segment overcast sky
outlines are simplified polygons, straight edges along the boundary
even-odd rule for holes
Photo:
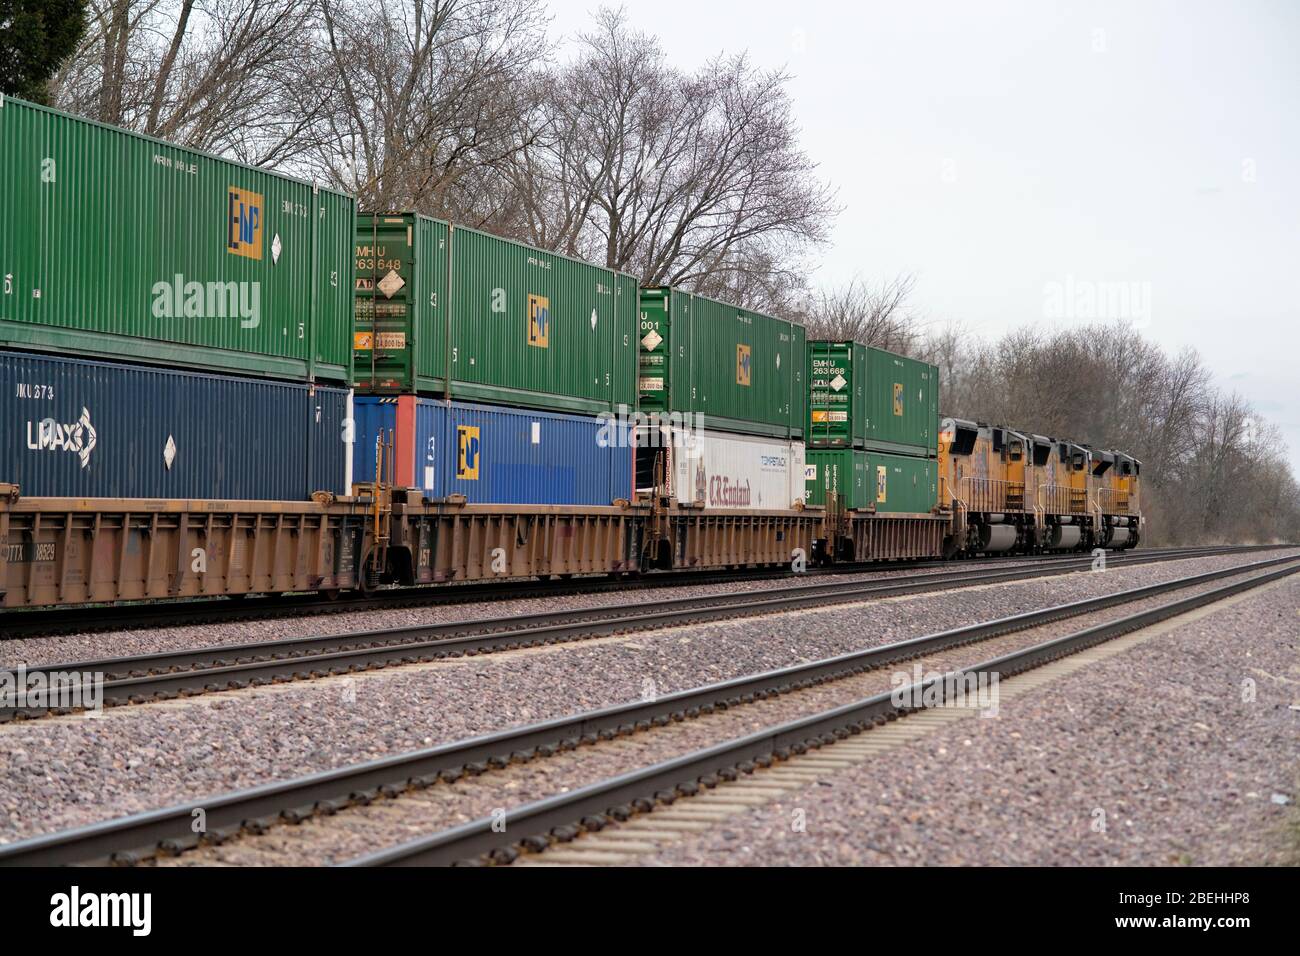
[[[858,275],[873,280],[909,271],[919,276],[917,306],[932,321],[958,320],[985,337],[1025,324],[1068,325],[1126,310],[1153,339],[1170,349],[1195,346],[1226,388],[1239,390],[1285,431],[1294,469],[1300,474],[1300,57],[1300,2],[1253,0],[1082,2],[951,0],[884,2],[629,0],[626,8],[634,25],[658,34],[673,63],[692,69],[719,51],[748,51],[759,65],[786,68],[805,147],[837,189],[844,209],[814,281],[837,284]],[[596,2],[550,0],[557,36],[584,29]]]

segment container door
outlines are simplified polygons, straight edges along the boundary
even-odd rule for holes
[[[668,289],[647,289],[640,292],[638,383],[640,410],[648,412],[664,412],[670,410],[669,378],[672,337],[670,333],[670,293]]]
[[[844,447],[850,444],[851,407],[856,400],[854,394],[855,387],[860,388],[854,380],[851,358],[852,345],[840,343],[815,343],[810,347],[809,380],[809,442],[821,447]]]
[[[359,390],[380,394],[406,393],[415,391],[415,357],[414,324],[419,284],[416,280],[415,217],[403,216],[360,216],[358,220],[356,244],[355,317],[353,340],[355,383]]]

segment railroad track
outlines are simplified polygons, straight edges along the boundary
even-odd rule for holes
[[[742,591],[615,606],[607,606],[321,636],[301,637],[25,667],[26,680],[65,688],[64,701],[101,700],[105,706],[135,704],[278,683],[318,679],[435,660],[576,641],[631,632],[857,602],[964,587],[1011,582],[1089,570],[1093,561],[1088,557],[1064,561],[1056,558],[1009,567],[969,566],[921,576],[866,582],[833,581],[792,586],[769,592]],[[0,701],[0,722],[77,712],[81,708],[68,706],[6,706]],[[1121,566],[1126,567],[1185,558],[1183,552],[1161,552],[1127,558]],[[99,680],[103,683],[93,688],[80,685]]]
[[[660,572],[637,577],[579,577],[558,581],[530,580],[438,585],[392,589],[368,596],[345,595],[331,600],[315,593],[141,603],[104,606],[5,611],[0,614],[0,639],[179,626],[444,605],[535,598],[692,585],[727,584],[741,580],[786,579],[797,575],[786,569],[749,569],[739,572],[712,572],[694,571]],[[808,577],[953,566],[951,561],[894,561],[815,568],[805,572]],[[1135,554],[1194,555],[1223,553],[1225,548],[1179,548],[1110,553],[1107,560],[1123,564]],[[1034,559],[1015,557],[982,559],[980,563],[997,565]],[[1037,560],[1078,560],[1078,555],[1062,554]],[[1235,550],[1265,549],[1273,546],[1245,546]]]
[[[349,861],[346,865],[360,867],[514,863],[522,854],[539,854],[582,837],[677,804],[744,777],[758,777],[765,770],[813,752],[831,750],[837,744],[916,713],[943,707],[950,698],[958,702],[967,678],[1006,680],[1140,629],[1189,612],[1300,571],[1300,563],[1292,565],[1021,649],[925,681],[896,694],[890,690],[694,752],[511,810],[505,820],[505,833],[498,818],[483,818]]]
[[[0,865],[50,865],[93,862],[134,863],[249,834],[434,787],[573,750],[852,677],[889,664],[1234,577],[1241,580],[964,668],[957,673],[1010,676],[1117,636],[1300,571],[1300,557],[1284,556],[995,620],[642,701],[571,716],[43,836],[0,847]],[[515,809],[508,814],[508,833],[499,832],[498,819],[484,818],[357,859],[355,865],[416,865],[470,861],[511,862],[522,851],[540,850],[715,785],[912,713],[917,707],[895,704],[893,693],[878,694]],[[207,830],[197,835],[192,829],[196,808],[202,808]],[[933,694],[936,681],[926,681],[916,691]],[[942,678],[935,701],[946,699]]]

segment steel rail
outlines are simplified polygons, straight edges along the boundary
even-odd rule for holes
[[[994,620],[839,656],[686,690],[652,700],[628,703],[331,770],[33,838],[0,847],[0,866],[61,864],[104,861],[135,862],[158,852],[175,853],[199,844],[202,835],[192,832],[195,809],[203,809],[209,841],[217,842],[244,829],[258,833],[279,821],[297,822],[311,816],[469,775],[676,722],[772,696],[789,693],[943,649],[982,640],[1182,589],[1291,562],[1280,574],[1300,570],[1300,557],[1289,556],[1201,574]],[[1242,583],[1261,582],[1263,576]]]
[[[615,590],[650,590],[683,586],[733,583],[742,580],[781,580],[796,576],[787,569],[750,568],[740,572],[666,571],[637,576],[579,576],[561,581],[515,580],[424,585],[386,590],[372,596],[345,596],[332,600],[315,593],[146,602],[89,608],[81,607],[0,611],[0,641],[15,638],[253,620],[306,615],[327,615],[377,610],[600,593]],[[953,561],[900,560],[827,566],[804,573],[814,576],[951,567]],[[1108,561],[1127,563],[1136,555],[1203,556],[1278,548],[1286,545],[1265,545],[1108,552]],[[985,557],[981,563],[1066,561],[1079,558],[1079,554]]]
[[[882,693],[583,787],[565,794],[534,801],[507,813],[504,819],[483,818],[346,862],[345,866],[423,866],[489,862],[510,863],[524,850],[539,852],[553,844],[571,841],[585,831],[594,831],[715,786],[722,780],[733,780],[790,756],[821,748],[931,706],[938,706],[969,684],[968,677],[1013,676],[1140,629],[1277,580],[1300,571],[1300,565],[1293,565],[1057,638],[894,691]],[[501,832],[502,821],[510,835]]]
[[[1084,570],[1093,566],[1090,557],[1068,562],[1053,560],[1036,565],[990,568],[983,566],[884,581],[812,583],[767,592],[739,591],[618,606],[606,606],[310,637],[295,637],[237,645],[221,645],[140,655],[24,667],[25,679],[64,686],[72,699],[80,699],[81,684],[103,676],[96,695],[110,706],[300,680],[319,679],[393,666],[560,643],[624,633],[958,588],[1021,581]],[[11,707],[0,701],[0,721],[73,712],[71,707]],[[1124,567],[1182,559],[1152,554],[1127,560]]]

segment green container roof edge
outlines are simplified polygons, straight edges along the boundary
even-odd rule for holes
[[[773,321],[786,323],[790,325],[805,328],[804,323],[798,319],[781,317],[761,310],[743,307],[732,302],[715,298],[690,291],[679,286],[642,286],[640,290],[642,294],[658,294],[667,295],[674,293],[690,296],[695,299],[702,299],[711,303],[734,309],[738,311],[762,317]]]
[[[854,346],[919,365],[924,365],[937,373],[939,369],[937,365],[929,362],[887,349],[863,344],[853,340],[819,339],[809,339],[807,343],[810,352],[813,346],[825,345],[845,347]]]
[[[613,268],[559,252],[534,246],[526,242],[472,227],[458,224],[453,221],[441,219],[416,212],[390,211],[384,212],[358,211],[357,216],[359,230],[361,226],[361,220],[366,217],[417,219],[441,225],[458,232],[469,232],[488,238],[510,244],[519,248],[541,253],[559,258],[575,264],[607,272],[612,274],[639,281],[635,275]]]
[[[73,121],[126,135],[172,149],[179,150],[223,164],[271,176],[308,187],[315,191],[330,193],[356,202],[355,194],[319,184],[309,180],[268,167],[253,165],[203,150],[169,141],[155,136],[40,104],[6,94],[0,94],[0,109],[6,108],[11,103]]]

